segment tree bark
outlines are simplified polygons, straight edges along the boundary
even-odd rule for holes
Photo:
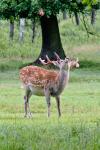
[[[10,19],[10,27],[9,31],[10,29],[9,33],[10,31],[9,36],[10,40],[13,40],[14,34],[14,18],[12,16]]]
[[[91,23],[92,25],[96,23],[95,22],[96,11],[93,7],[92,9],[91,14]]]
[[[80,23],[79,17],[77,12],[74,12],[75,16],[76,25],[79,25]]]
[[[32,44],[34,42],[35,32],[35,19],[32,19]]]
[[[67,18],[67,14],[65,9],[63,12],[63,19],[66,20]]]
[[[55,51],[63,60],[65,57],[65,53],[63,49],[60,36],[58,24],[57,17],[53,15],[49,17],[49,18],[44,15],[44,17],[43,15],[40,19],[42,34],[42,46],[40,54],[38,58],[35,62],[35,63],[40,64],[41,62],[39,60],[40,56],[42,59],[46,59],[46,55],[48,55],[48,57],[52,60],[56,60],[56,58],[54,54]]]
[[[25,22],[25,18],[20,18],[20,30],[19,37],[19,41],[22,42],[24,38],[24,34]]]

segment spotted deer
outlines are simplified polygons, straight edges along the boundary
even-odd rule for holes
[[[69,78],[70,69],[74,67],[79,67],[78,59],[74,60],[76,59],[65,58],[64,60],[60,59],[60,58],[56,53],[57,61],[51,61],[46,55],[47,61],[48,62],[46,62],[40,58],[40,60],[43,65],[52,64],[58,67],[59,67],[59,71],[43,69],[43,68],[36,66],[27,66],[21,69],[20,72],[20,78],[25,89],[25,94],[24,98],[25,104],[25,118],[27,115],[31,116],[31,114],[29,104],[29,98],[33,95],[41,96],[45,96],[48,108],[48,118],[50,115],[50,100],[51,96],[55,97],[57,104],[57,106],[59,117],[61,116],[60,105],[60,96],[64,89],[67,84],[68,84]]]

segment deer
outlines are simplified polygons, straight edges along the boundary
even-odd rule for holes
[[[20,70],[20,79],[22,83],[25,90],[24,102],[25,116],[26,118],[27,116],[31,117],[31,114],[29,104],[29,100],[32,95],[43,96],[45,96],[46,101],[47,105],[47,109],[48,117],[50,117],[50,111],[51,101],[51,97],[53,97],[56,99],[58,114],[59,118],[61,116],[60,103],[60,96],[62,92],[63,92],[66,85],[68,85],[69,78],[70,74],[70,69],[73,68],[78,68],[79,66],[79,61],[77,57],[77,59],[73,59],[69,58],[61,59],[58,54],[55,53],[57,60],[55,61],[51,61],[47,55],[46,56],[47,61],[40,58],[39,60],[40,60],[43,65],[53,64],[53,65],[58,67],[60,69],[58,70],[52,70],[44,69],[43,67],[33,66],[32,65],[28,66],[25,67]]]

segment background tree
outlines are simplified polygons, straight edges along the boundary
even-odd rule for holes
[[[96,9],[97,11],[100,7],[100,0],[83,0],[83,3],[86,5],[88,5],[88,7],[91,11],[90,10],[91,14],[91,24],[93,25],[95,23],[96,15]]]
[[[10,31],[9,36],[12,41],[14,37],[14,17],[12,15],[10,18]]]
[[[63,19],[66,20],[67,18],[67,13],[65,9],[63,12]]]
[[[34,42],[35,32],[35,18],[33,18],[32,20],[31,18],[32,24],[32,44]]]
[[[19,25],[20,26],[19,29],[19,41],[22,42],[24,38],[24,34],[25,26],[25,18],[20,18]]]
[[[91,14],[91,23],[92,25],[95,24],[96,18],[96,12],[99,8],[100,6],[100,2],[97,3],[92,5]]]
[[[16,10],[17,9],[15,9],[17,4],[15,0],[1,0],[0,3],[0,12],[1,18],[4,18],[9,19],[10,25],[9,30],[10,28],[9,32],[9,36],[11,40],[13,40],[14,32],[14,21],[16,14],[15,15]]]

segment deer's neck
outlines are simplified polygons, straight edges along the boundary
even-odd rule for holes
[[[68,70],[66,71],[62,69],[61,71],[60,69],[59,76],[59,80],[60,84],[61,84],[66,81],[68,82],[69,78],[69,75],[70,69],[66,69]]]
[[[69,79],[69,75],[70,69],[67,69],[67,71],[63,70],[60,70],[59,74],[59,78],[58,81],[59,79],[59,83],[58,92],[61,93],[62,92],[66,85],[67,84],[68,84]]]

